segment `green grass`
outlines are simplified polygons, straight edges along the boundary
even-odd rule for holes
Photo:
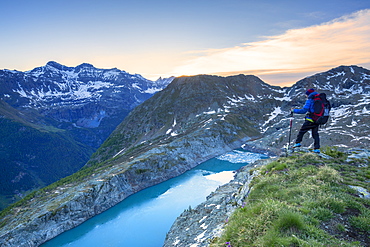
[[[333,156],[332,160],[325,160],[314,154],[302,154],[276,160],[260,168],[260,175],[254,178],[251,184],[252,188],[244,207],[237,209],[230,218],[221,237],[213,239],[211,246],[265,246],[363,246],[360,241],[349,241],[342,238],[348,231],[352,231],[361,236],[362,240],[368,238],[370,230],[370,201],[354,195],[355,191],[347,185],[352,184],[360,184],[369,191],[369,184],[362,181],[362,177],[366,176],[368,168],[343,163],[347,156],[334,149],[328,148],[326,154]],[[331,221],[333,226],[327,229],[322,225],[330,225]]]

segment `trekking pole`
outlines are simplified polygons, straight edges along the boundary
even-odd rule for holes
[[[292,110],[289,116],[290,118],[290,125],[289,134],[288,143],[286,149],[286,156],[288,156],[288,152],[291,140],[291,136],[293,121],[293,112]]]
[[[293,112],[291,112],[290,119],[290,125],[289,136],[288,147],[290,144],[291,140],[291,136],[293,121]]]

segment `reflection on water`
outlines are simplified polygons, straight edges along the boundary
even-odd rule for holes
[[[170,228],[176,218],[186,209],[190,207],[194,208],[199,204],[204,201],[206,197],[218,187],[232,180],[234,173],[232,172],[247,164],[258,159],[265,158],[263,155],[238,150],[234,151],[213,159],[209,160],[180,176],[143,190],[129,197],[114,207],[101,214],[96,216],[77,227],[64,233],[42,245],[44,247],[68,246],[85,247],[103,246],[156,247],[162,246],[167,232]]]

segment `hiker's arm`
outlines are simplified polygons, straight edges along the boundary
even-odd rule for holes
[[[300,114],[304,114],[308,112],[310,108],[311,101],[309,100],[308,99],[302,109],[295,109],[294,108],[293,113]]]

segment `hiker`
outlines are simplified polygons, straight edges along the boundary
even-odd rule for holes
[[[314,97],[319,94],[312,88],[306,91],[306,95],[307,99],[302,109],[296,109],[292,108],[292,113],[301,114],[306,114],[305,121],[302,126],[297,136],[295,146],[294,144],[293,148],[299,147],[301,146],[301,142],[305,133],[310,130],[312,130],[312,136],[314,140],[314,151],[312,152],[319,153],[320,153],[320,140],[318,131],[319,129],[319,124],[315,123],[315,122],[312,118],[312,114],[314,111],[313,107],[314,105]]]

